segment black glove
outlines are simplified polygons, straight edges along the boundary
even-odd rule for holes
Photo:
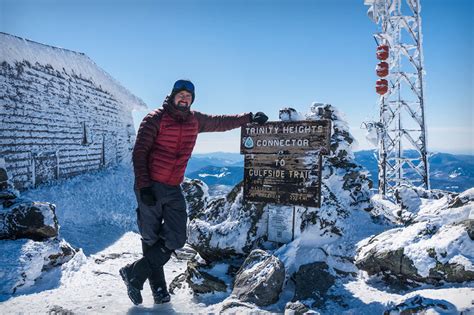
[[[257,122],[259,124],[264,124],[268,119],[268,117],[262,112],[258,112],[254,114],[252,114],[252,122]]]
[[[156,202],[156,199],[153,192],[152,187],[145,187],[140,189],[140,196],[141,200],[145,205],[150,206],[155,206]]]

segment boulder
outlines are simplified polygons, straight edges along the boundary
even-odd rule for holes
[[[285,309],[284,314],[287,315],[300,315],[308,313],[309,309],[308,307],[299,301],[294,301],[296,302],[289,302],[285,305]]]
[[[468,231],[472,220],[467,220],[461,222],[438,226],[427,222],[418,222],[407,227],[394,229],[387,231],[360,243],[359,251],[356,257],[356,264],[358,268],[367,271],[369,275],[380,274],[386,276],[386,279],[393,279],[408,284],[414,281],[436,284],[441,281],[454,282],[474,281],[474,262],[471,257],[474,250],[474,245]]]
[[[406,186],[399,189],[398,198],[405,208],[411,210],[410,222],[406,222],[407,226],[394,228],[366,239],[358,243],[357,254],[355,258],[357,267],[368,272],[370,275],[381,274],[388,280],[411,285],[412,281],[437,284],[441,281],[453,282],[474,281],[474,262],[472,258],[472,252],[474,252],[473,231],[474,220],[471,213],[474,205],[474,187],[460,194],[426,190]],[[385,208],[392,208],[397,205],[385,199]],[[419,197],[421,202],[412,202]]]
[[[243,200],[243,184],[240,183],[230,191],[226,198],[220,198],[210,201],[205,209],[195,215],[194,219],[190,221],[188,228],[188,243],[199,253],[201,257],[209,262],[231,258],[237,256],[243,257],[247,254],[261,242],[266,239],[266,218],[268,215],[264,210],[264,205],[260,203],[256,204],[252,203],[248,203]]]
[[[444,300],[435,300],[417,295],[407,299],[403,302],[396,305],[397,306],[392,307],[384,312],[384,315],[409,314],[457,314],[458,312],[457,308],[452,304]]]
[[[245,303],[232,297],[231,297],[227,299],[222,303],[221,311],[220,309],[219,314],[253,314],[255,310],[255,306],[253,304],[249,303]]]
[[[302,265],[297,272],[291,276],[295,283],[295,294],[292,301],[295,301],[311,299],[315,301],[310,307],[317,307],[323,304],[328,291],[335,282],[335,277],[330,273],[328,265],[324,262],[313,262],[313,263]]]
[[[285,269],[282,262],[276,257],[262,250],[256,249],[251,252],[237,273],[234,283],[232,294],[242,301],[254,303],[259,306],[265,306],[273,304],[278,301],[285,278]]]
[[[470,202],[474,201],[474,188],[471,188],[459,194],[454,195],[454,197],[450,202],[448,208],[457,208],[462,207],[469,204]]]
[[[4,240],[0,242],[0,251],[3,255],[0,255],[0,277],[2,280],[0,283],[0,294],[12,294],[16,292],[22,292],[32,286],[38,278],[42,276],[44,272],[61,265],[72,259],[76,254],[76,250],[66,242],[57,238],[39,242],[25,239],[17,240]]]
[[[194,259],[188,262],[186,271],[182,274],[177,276],[169,285],[169,290],[171,293],[175,293],[175,290],[183,288],[186,284],[192,290],[193,294],[197,295],[201,294],[219,292],[227,292],[227,286],[224,281],[213,275],[208,272],[212,269],[212,265],[210,266],[199,263],[197,260]]]
[[[195,294],[199,294],[210,293],[218,291],[222,292],[226,292],[227,288],[225,282],[214,276],[205,271],[203,268],[199,268],[199,265],[192,262],[188,263],[187,274],[186,280],[192,290]]]
[[[0,240],[7,239],[14,239],[27,238],[38,241],[44,240],[58,235],[59,227],[57,218],[55,212],[55,205],[47,202],[23,202],[15,205],[0,212]]]

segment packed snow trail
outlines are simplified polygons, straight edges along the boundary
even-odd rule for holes
[[[78,313],[132,313],[157,312],[169,314],[187,312],[196,312],[204,309],[205,305],[191,303],[192,295],[184,293],[177,295],[173,295],[171,303],[162,305],[154,306],[150,289],[147,282],[142,292],[145,302],[140,306],[134,306],[128,298],[125,286],[118,273],[119,268],[141,257],[140,236],[133,232],[127,232],[119,240],[109,247],[102,251],[86,258],[84,254],[79,253],[69,262],[61,267],[61,274],[55,276],[60,277],[59,286],[53,289],[15,297],[3,303],[1,307],[3,313],[47,313],[53,311],[60,311]],[[166,278],[170,281],[176,276],[184,271],[187,262],[172,257],[171,263],[165,266]]]

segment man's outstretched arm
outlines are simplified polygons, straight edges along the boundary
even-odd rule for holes
[[[254,119],[255,115],[251,113],[247,113],[238,115],[212,115],[204,114],[199,112],[195,112],[195,115],[198,120],[199,124],[199,132],[215,132],[231,130],[240,127],[245,124],[252,122],[264,123],[268,118],[262,113],[265,118],[264,122],[261,118],[258,122]]]

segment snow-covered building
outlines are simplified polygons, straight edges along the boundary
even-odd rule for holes
[[[0,33],[0,158],[4,159],[7,170],[16,188],[23,189],[56,179],[69,177],[130,160],[131,152],[135,137],[132,114],[132,110],[140,110],[147,109],[145,103],[130,92],[84,54],[31,41],[4,33]]]

